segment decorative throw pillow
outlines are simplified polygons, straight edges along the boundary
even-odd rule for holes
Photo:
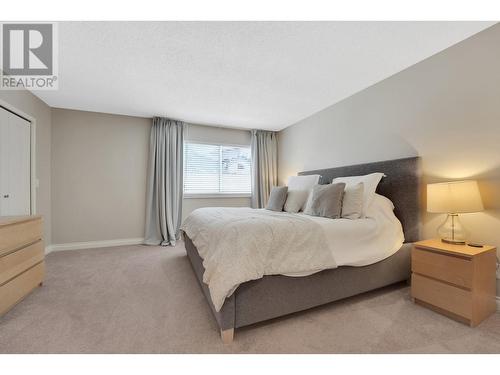
[[[384,176],[384,174],[379,172],[365,175],[358,176],[340,177],[333,179],[332,184],[337,183],[344,183],[348,186],[353,186],[362,181],[364,185],[363,202],[363,212],[361,217],[365,217],[367,209],[372,201],[379,183]]]
[[[305,190],[289,190],[287,196],[286,201],[284,207],[284,211],[291,213],[296,213],[300,211],[304,207],[308,197],[311,191]]]
[[[363,204],[364,186],[364,182],[360,182],[354,185],[349,185],[345,187],[344,196],[343,196],[341,217],[348,219],[358,219],[362,217],[363,213]]]
[[[318,216],[335,219],[340,217],[341,213],[343,195],[345,187],[345,183],[338,183],[336,184],[318,185],[314,186],[311,195],[304,213],[313,216]]]
[[[284,187],[273,187],[271,191],[269,199],[267,204],[266,209],[274,211],[282,211],[284,206],[287,195],[288,187],[286,186],[282,186]]]
[[[305,175],[303,176],[290,176],[288,179],[288,191],[290,196],[285,204],[285,211],[289,212],[294,213],[301,211],[305,208],[307,200],[312,189],[317,183],[318,185],[321,175]],[[288,202],[289,198],[291,200]]]
[[[289,176],[288,181],[288,186],[289,190],[308,190],[312,189],[315,185],[319,183],[320,175],[314,174],[316,175]]]

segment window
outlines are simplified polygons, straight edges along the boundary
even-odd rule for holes
[[[193,143],[185,143],[184,148],[184,192],[187,196],[203,194],[211,195],[215,194],[242,195],[249,195],[251,192],[251,154],[250,147]]]

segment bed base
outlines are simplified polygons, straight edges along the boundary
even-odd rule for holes
[[[390,257],[377,263],[361,267],[350,267],[346,266],[322,271],[315,274],[303,277],[289,277],[282,275],[265,276],[261,279],[249,281],[240,285],[231,296],[226,299],[220,311],[216,311],[212,302],[208,287],[203,281],[204,268],[196,247],[188,236],[184,235],[185,245],[187,254],[199,284],[203,292],[220,329],[222,342],[226,344],[231,343],[234,337],[234,329],[315,307],[410,279],[410,259],[411,243],[404,244],[400,250]]]

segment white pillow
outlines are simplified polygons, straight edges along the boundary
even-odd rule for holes
[[[342,208],[341,217],[348,219],[359,219],[363,216],[364,186],[364,182],[359,182],[359,183],[345,187],[343,199],[342,204]]]
[[[288,179],[288,189],[291,190],[306,190],[308,191],[312,189],[315,185],[319,183],[320,175],[305,175],[303,176],[290,176]]]
[[[290,176],[288,179],[288,192],[287,199],[285,203],[284,210],[287,212],[295,213],[303,210],[305,206],[310,193],[313,187],[318,183],[321,176],[319,175],[307,175],[303,176]]]
[[[338,183],[342,182],[346,183],[346,187],[354,186],[362,181],[364,185],[363,202],[363,210],[362,217],[365,217],[367,209],[373,199],[377,187],[379,183],[384,176],[384,174],[379,172],[360,176],[340,177],[333,179],[332,183]]]

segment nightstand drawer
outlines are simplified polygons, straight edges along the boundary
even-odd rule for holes
[[[412,274],[412,297],[440,308],[468,319],[472,318],[472,292],[441,282],[416,274]]]
[[[473,284],[473,267],[472,260],[468,258],[435,252],[419,248],[412,248],[412,271],[421,275],[432,277],[438,280],[442,280],[455,285],[466,288],[471,289]]]
[[[44,254],[43,241],[39,240],[39,241],[24,248],[18,250],[0,258],[0,285],[15,277],[34,265],[44,260]]]

